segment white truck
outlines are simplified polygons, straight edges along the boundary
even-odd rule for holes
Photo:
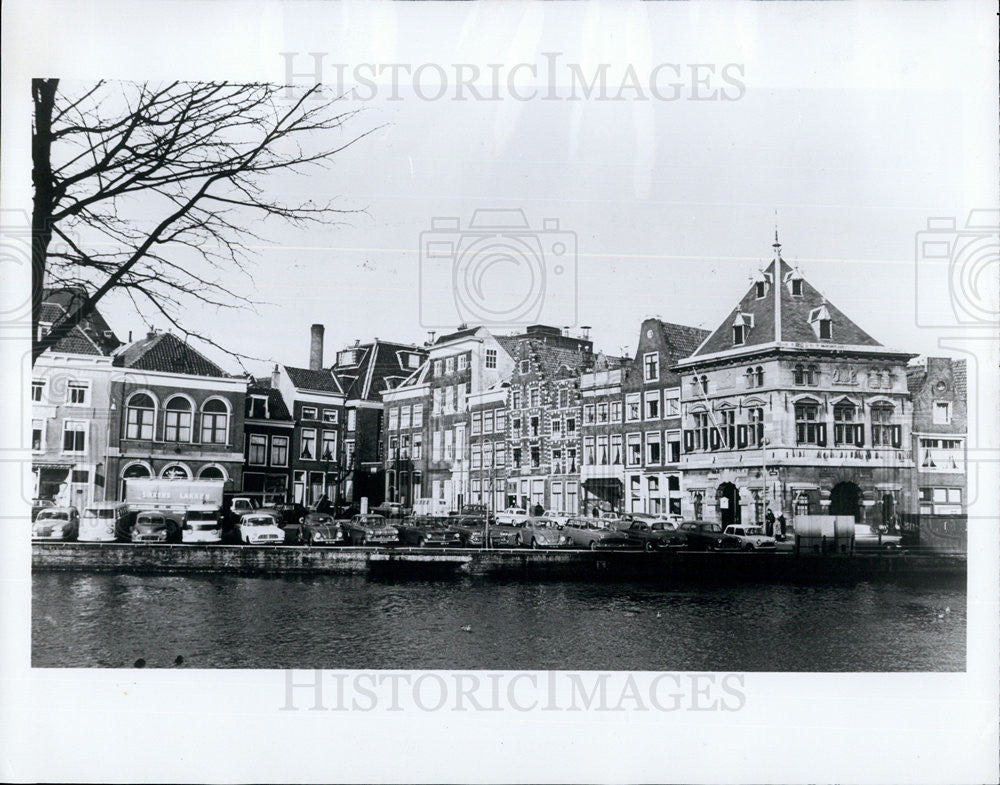
[[[168,542],[192,542],[217,541],[213,532],[221,527],[221,514],[224,484],[222,480],[138,479],[131,479],[126,482],[125,499],[129,512],[135,514],[146,511],[156,511],[162,513],[167,520]],[[188,520],[189,511],[194,512],[199,524],[197,529]],[[213,520],[220,524],[211,526]]]

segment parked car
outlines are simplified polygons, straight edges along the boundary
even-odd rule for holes
[[[35,521],[40,511],[47,508],[55,506],[54,501],[47,499],[32,499],[32,511],[31,518],[33,523]]]
[[[382,516],[374,514],[368,514],[364,515],[358,514],[342,525],[345,540],[351,545],[386,544],[398,542],[398,529],[392,525]]]
[[[398,525],[398,536],[401,544],[419,547],[432,546],[456,546],[462,544],[462,535],[456,527],[429,516],[420,516],[407,519]]]
[[[492,523],[495,519],[495,514],[488,509],[487,505],[478,503],[465,504],[462,509],[462,515],[468,517],[485,518]]]
[[[523,522],[529,517],[527,510],[513,507],[509,507],[496,515],[496,523],[510,525]]]
[[[51,506],[41,510],[32,525],[32,539],[41,540],[56,540],[69,541],[77,538],[79,530],[79,513],[76,507],[69,506],[63,507]]]
[[[460,517],[456,519],[448,521],[448,527],[457,531],[460,536],[460,544],[464,547],[481,547],[484,543],[484,538],[487,527],[486,521],[483,517],[472,515]]]
[[[390,519],[402,519],[406,511],[403,504],[395,502],[383,502],[383,503],[371,509],[370,514],[380,515],[385,518]]]
[[[500,515],[495,523],[489,524],[487,532],[487,544],[491,547],[520,547],[524,541],[524,531],[521,521],[517,521],[508,523],[500,520]]]
[[[245,513],[236,525],[236,536],[239,541],[246,544],[261,544],[276,545],[284,543],[285,536],[283,531],[277,524],[278,519],[276,515],[263,511]]]
[[[725,534],[721,525],[717,523],[695,521],[682,523],[677,530],[677,534],[684,538],[687,548],[695,550],[739,550],[743,545],[737,537]]]
[[[666,528],[670,530],[675,530],[677,524],[662,514],[650,513],[642,513],[636,512],[634,513],[626,513],[620,518],[619,528],[625,529],[635,521],[641,521],[651,525],[657,523],[666,524]]]
[[[131,539],[132,543],[157,542],[170,542],[175,543],[181,541],[181,514],[171,511],[154,510],[139,512],[131,532]]]
[[[737,537],[740,541],[742,550],[746,551],[767,550],[774,551],[776,547],[776,541],[774,537],[767,536],[761,526],[730,525],[725,528],[724,534]]]
[[[626,535],[610,526],[608,522],[597,518],[569,518],[563,530],[571,545],[586,548],[593,550],[608,548],[620,548],[629,546],[630,542]]]
[[[309,546],[318,545],[333,545],[344,544],[345,540],[343,529],[330,513],[310,512],[299,519],[298,538],[299,543]]]
[[[222,526],[220,510],[217,506],[203,505],[192,505],[184,514],[181,527],[181,541],[187,543],[220,543],[222,538]]]
[[[279,527],[293,526],[301,521],[299,520],[311,511],[299,502],[280,502],[268,506],[263,509],[275,512],[279,517]]]
[[[660,520],[649,521],[637,518],[633,518],[628,527],[619,531],[626,536],[631,545],[648,551],[678,549],[685,547],[686,543],[685,538],[677,534],[670,523]]]
[[[568,521],[572,516],[570,513],[551,510],[547,510],[543,512],[541,517],[554,521],[561,526],[565,526]]]
[[[129,520],[128,507],[120,502],[102,502],[92,504],[85,508],[80,516],[78,532],[78,540],[90,542],[108,542],[127,538],[129,533]]]
[[[569,541],[561,526],[553,519],[542,517],[530,517],[523,524],[520,544],[528,545],[532,548],[553,547],[558,547],[567,545]]]
[[[879,550],[889,552],[894,552],[901,549],[902,535],[879,533],[878,529],[865,524],[854,524],[854,547],[856,551],[868,551]]]

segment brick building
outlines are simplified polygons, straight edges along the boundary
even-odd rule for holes
[[[125,483],[132,478],[220,479],[228,490],[241,488],[244,457],[244,419],[247,379],[231,376],[172,333],[152,331],[144,338],[119,348],[114,352],[108,435],[108,475],[117,486],[115,498],[124,498]]]
[[[90,502],[104,500],[108,489],[106,481],[109,443],[109,414],[111,407],[112,352],[121,344],[98,311],[94,311],[53,347],[39,357],[32,370],[31,393],[31,436],[33,496],[81,508]],[[83,289],[71,288],[45,291],[39,322],[40,337],[75,309],[87,296]]]
[[[915,511],[927,515],[966,515],[968,502],[967,473],[967,373],[965,361],[939,357],[925,357],[912,361],[906,372],[907,387],[912,398],[912,434],[915,463],[912,493],[919,504]]]
[[[913,452],[910,433],[912,411],[905,367],[914,354],[887,348],[863,331],[783,260],[776,237],[774,260],[762,271],[737,306],[691,356],[674,366],[681,377],[684,495],[681,511],[686,517],[719,521],[761,521],[765,503],[792,519],[801,514],[853,515],[857,520],[873,524],[893,519],[898,510],[913,509],[912,488]]]
[[[492,387],[470,394],[468,400],[470,415],[470,502],[484,505],[493,512],[501,511],[507,504],[506,490],[507,470],[507,424],[508,382],[500,381]]]
[[[245,449],[245,461],[242,490],[272,500],[287,500],[290,496],[292,485],[291,453],[294,431],[294,421],[280,391],[280,372],[276,365],[271,377],[252,381],[248,387],[244,417]]]

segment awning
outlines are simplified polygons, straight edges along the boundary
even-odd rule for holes
[[[75,468],[75,464],[69,463],[33,463],[33,470],[40,470],[61,471],[66,472]]]
[[[601,477],[599,478],[588,478],[583,481],[583,487],[589,490],[604,489],[612,489],[621,490],[623,486],[622,478],[612,477]]]

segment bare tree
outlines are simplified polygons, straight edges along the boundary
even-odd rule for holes
[[[331,222],[348,211],[336,209],[332,200],[285,205],[265,184],[268,176],[284,171],[304,173],[311,167],[328,167],[334,156],[375,129],[351,135],[344,127],[359,110],[345,109],[319,85],[295,91],[279,85],[175,82],[161,85],[101,82],[73,94],[64,94],[57,79],[35,79],[32,83],[34,114],[32,145],[33,167],[32,257],[34,281],[32,293],[33,362],[87,317],[105,294],[114,288],[147,303],[182,331],[217,346],[209,337],[185,330],[179,322],[183,304],[193,299],[222,308],[248,306],[250,300],[233,292],[233,275],[246,274],[252,243],[262,241],[257,229],[263,219],[274,218],[299,226]],[[38,329],[44,289],[83,286],[89,294],[41,338]]]

